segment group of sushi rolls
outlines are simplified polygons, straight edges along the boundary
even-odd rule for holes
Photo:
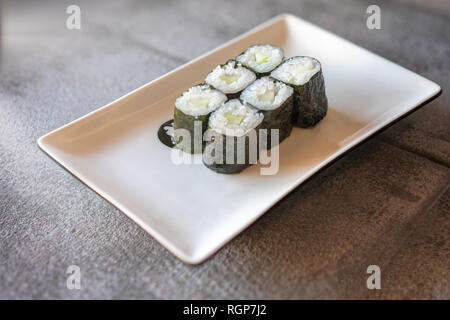
[[[237,173],[257,162],[260,149],[270,149],[288,137],[291,133],[293,126],[305,128],[315,126],[327,113],[328,105],[321,65],[317,59],[305,56],[297,56],[285,59],[283,50],[273,45],[261,44],[251,46],[238,56],[215,68],[206,76],[204,83],[195,86],[184,92],[176,99],[174,117],[174,132],[173,140],[175,147],[189,153],[203,153],[203,163],[212,170],[219,173]],[[273,139],[277,129],[279,139]],[[260,131],[266,134],[260,136]]]

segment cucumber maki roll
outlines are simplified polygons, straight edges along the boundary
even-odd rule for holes
[[[175,100],[174,121],[174,131],[173,140],[175,147],[189,153],[201,153],[203,145],[203,133],[207,129],[210,114],[227,100],[226,96],[221,92],[212,88],[206,84],[201,84],[195,86],[184,92]],[[189,135],[182,131],[176,129],[186,129]]]
[[[240,172],[251,165],[257,163],[259,157],[258,152],[258,132],[261,126],[264,116],[254,108],[247,104],[243,104],[237,99],[233,99],[224,104],[211,114],[209,121],[209,129],[205,134],[205,138],[212,140],[206,145],[203,157],[203,163],[210,169],[216,172],[230,174]]]
[[[272,45],[264,44],[252,45],[235,59],[251,70],[256,74],[258,78],[269,75],[271,71],[278,67],[283,60],[284,56],[284,51],[280,48]]]
[[[250,70],[246,68],[239,63],[234,60],[230,60],[225,64],[218,66],[206,76],[205,82],[210,85],[216,89],[221,91],[227,95],[228,99],[238,98],[242,90],[244,89],[256,79],[256,75]]]
[[[271,129],[279,129],[279,141],[280,143],[289,136],[292,130],[293,93],[294,92],[293,88],[280,81],[274,79],[270,77],[263,77],[252,84],[243,91],[241,95],[241,100],[251,105],[260,111],[264,115],[264,119],[262,123],[262,128],[267,129],[267,148],[272,147],[271,136]],[[275,141],[273,147],[277,144]]]
[[[293,87],[294,89],[294,104],[293,121],[294,125],[304,128],[314,126],[326,115],[328,107],[324,81],[320,62],[314,58],[303,56],[297,56],[285,60],[279,67],[272,71],[271,76]]]

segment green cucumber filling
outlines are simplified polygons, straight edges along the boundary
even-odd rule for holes
[[[266,102],[273,102],[275,98],[275,94],[274,90],[267,89],[263,94],[259,94],[257,97],[259,101]]]
[[[260,66],[262,63],[266,63],[268,62],[271,55],[265,52],[259,52],[261,51],[257,52],[256,52],[254,56],[255,58],[256,64],[257,62]]]
[[[240,125],[242,122],[244,118],[244,115],[240,114],[234,114],[230,112],[225,112],[224,115],[227,121],[227,125]]]
[[[208,108],[211,101],[211,98],[209,97],[194,97],[190,99],[189,102],[195,106]]]
[[[220,79],[224,81],[228,84],[230,84],[237,81],[239,78],[240,80],[241,75],[237,74],[222,74],[220,77]]]

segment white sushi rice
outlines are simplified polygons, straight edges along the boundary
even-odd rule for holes
[[[194,116],[198,116],[207,114],[215,110],[227,100],[227,97],[221,92],[217,90],[212,89],[207,85],[198,85],[191,88],[176,99],[175,106],[184,113],[188,115]]]
[[[289,59],[282,63],[279,67],[272,71],[271,76],[283,82],[298,86],[306,83],[319,71],[321,67],[320,62],[313,58],[309,57],[294,57]]]
[[[260,110],[273,110],[279,108],[293,93],[293,88],[279,81],[277,81],[269,77],[264,77],[258,80],[257,80],[243,91],[240,97],[242,101],[246,102]]]
[[[229,136],[242,136],[259,125],[263,120],[264,116],[255,109],[247,104],[242,104],[240,100],[236,99],[233,99],[222,105],[221,107],[211,114],[209,121],[209,127],[219,133]]]
[[[250,47],[242,54],[237,57],[236,60],[242,63],[242,64],[259,73],[266,73],[271,71],[280,64],[284,57],[284,53],[282,49],[271,45],[255,45]]]
[[[256,75],[250,70],[246,68],[232,60],[226,64],[217,66],[214,70],[207,75],[205,82],[210,85],[226,94],[230,94],[238,92],[242,90],[246,87],[256,79]]]

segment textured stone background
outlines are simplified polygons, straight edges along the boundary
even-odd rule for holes
[[[449,76],[450,64],[450,7],[447,0],[343,1],[308,0],[184,1],[86,1],[2,1],[0,96],[0,298],[311,298],[450,298],[450,207],[450,140]],[[253,225],[201,266],[188,266],[181,263],[129,219],[57,165],[37,148],[36,138],[99,107],[282,12],[293,13],[425,76],[443,86],[442,96],[357,148],[295,190]],[[81,31],[67,31],[65,7],[75,2],[82,7],[82,27]],[[382,30],[372,31],[365,28],[366,7],[374,2],[382,8]],[[366,290],[366,267],[371,264],[380,265],[382,272],[382,290]],[[66,267],[72,264],[80,265],[82,272],[82,290],[66,290]]]

